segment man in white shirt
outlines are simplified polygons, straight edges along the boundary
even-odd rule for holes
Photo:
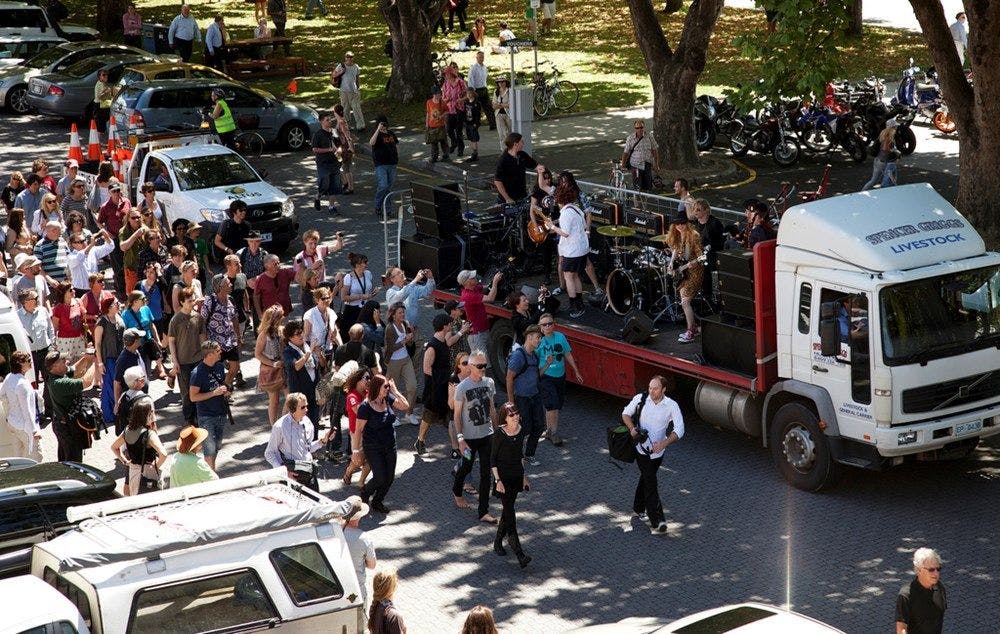
[[[682,413],[677,403],[665,396],[666,380],[662,375],[656,375],[649,382],[648,393],[636,395],[622,412],[622,420],[636,441],[636,461],[640,474],[633,501],[633,510],[641,520],[649,519],[652,533],[662,535],[668,533],[662,503],[658,493],[657,470],[662,462],[665,449],[684,436],[684,425]]]
[[[329,440],[330,434],[329,430],[321,439],[314,440],[314,425],[307,415],[308,405],[306,395],[299,392],[291,392],[286,399],[286,414],[277,420],[273,426],[264,455],[268,463],[274,467],[286,467],[289,477],[314,490],[319,491],[314,468],[306,471],[302,468],[306,462],[313,463],[312,453],[319,450]]]
[[[345,121],[353,114],[355,122],[355,129],[358,133],[365,131],[365,120],[361,108],[361,102],[359,88],[360,68],[354,61],[354,54],[349,51],[345,53],[344,62],[336,66],[331,76],[331,83],[339,78],[340,102],[343,108]]]
[[[220,14],[216,14],[213,23],[207,28],[205,36],[205,64],[221,71],[224,67],[224,56],[225,32],[224,17]]]
[[[373,541],[360,527],[360,520],[369,513],[370,507],[361,500],[360,496],[355,495],[349,497],[341,503],[344,525],[343,532],[348,549],[358,580],[362,597],[365,604],[365,612],[368,612],[366,581],[366,569],[374,569],[377,564],[376,552]]]
[[[496,127],[495,115],[487,88],[488,84],[488,71],[484,63],[485,57],[484,52],[480,50],[476,54],[476,62],[471,65],[467,77],[467,86],[475,91],[483,112],[485,113],[489,123],[489,129],[495,131]]]
[[[19,350],[12,353],[10,364],[11,370],[0,386],[0,398],[6,401],[7,413],[7,425],[11,428],[13,440],[12,455],[29,458],[39,462],[43,461],[40,447],[41,431],[38,423],[36,394],[25,374],[31,367],[31,354]]]
[[[97,234],[93,234],[88,241],[80,232],[70,237],[68,260],[72,283],[78,297],[81,297],[91,290],[89,278],[91,274],[99,272],[98,261],[109,255],[117,247],[111,235],[102,227]],[[97,242],[98,235],[103,237],[103,241],[99,246]]]
[[[965,59],[965,51],[968,45],[967,18],[965,12],[959,12],[956,16],[956,20],[949,28],[961,63],[964,67]]]

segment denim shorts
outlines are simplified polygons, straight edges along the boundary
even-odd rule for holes
[[[205,457],[216,456],[221,445],[224,431],[227,420],[227,416],[203,416],[199,415],[197,419],[199,427],[208,431],[208,435],[203,444],[203,453]]]

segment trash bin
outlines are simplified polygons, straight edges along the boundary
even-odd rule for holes
[[[170,53],[171,49],[168,42],[168,37],[169,27],[161,24],[152,24],[144,23],[142,26],[142,46],[144,50],[156,54]]]

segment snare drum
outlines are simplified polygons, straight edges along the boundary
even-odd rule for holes
[[[667,290],[666,279],[658,267],[643,265],[631,271],[621,268],[616,269],[609,275],[606,286],[606,292],[610,308],[618,315],[624,315],[635,309],[647,311],[652,311],[660,299],[664,297]]]
[[[669,263],[669,256],[659,248],[649,246],[645,246],[636,259],[637,264],[659,268],[666,268]]]

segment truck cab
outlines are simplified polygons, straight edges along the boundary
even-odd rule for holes
[[[70,509],[67,516],[79,526],[48,542],[34,546],[30,574],[53,587],[76,607],[89,631],[99,634],[156,631],[248,631],[277,628],[290,632],[334,632],[348,634],[360,633],[365,616],[360,587],[339,520],[344,511],[341,504],[288,481],[286,469],[276,469]]]
[[[901,462],[909,454],[925,459],[965,456],[974,450],[980,439],[1000,432],[1000,254],[987,251],[984,241],[969,223],[928,184],[914,184],[835,197],[790,208],[780,222],[775,258],[778,379],[764,402],[764,439],[788,480],[801,488],[818,489],[831,479],[838,463],[876,469]]]

